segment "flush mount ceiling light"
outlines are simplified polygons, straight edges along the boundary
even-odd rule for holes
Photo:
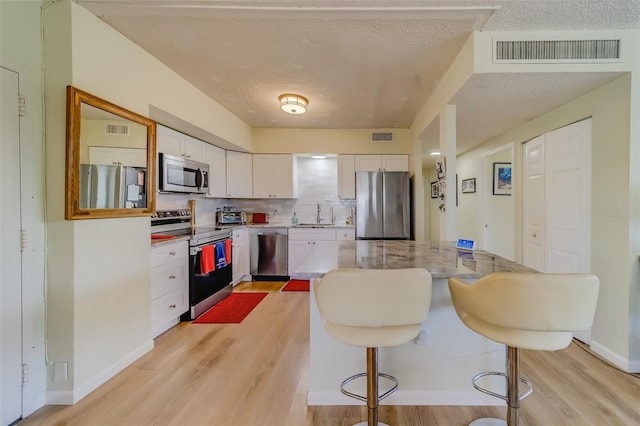
[[[280,108],[284,111],[291,114],[303,114],[306,110],[307,106],[309,102],[307,98],[303,96],[296,94],[289,94],[283,94],[278,97],[280,104]]]

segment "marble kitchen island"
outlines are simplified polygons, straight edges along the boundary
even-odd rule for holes
[[[342,394],[339,389],[341,381],[353,374],[366,371],[365,350],[340,343],[326,334],[316,304],[313,291],[314,280],[330,270],[338,268],[387,269],[418,267],[428,269],[433,278],[431,307],[419,337],[413,341],[400,346],[379,349],[379,371],[395,376],[399,381],[399,389],[380,403],[394,405],[505,405],[502,400],[483,394],[472,387],[470,378],[482,371],[504,371],[504,346],[493,342],[469,330],[458,318],[452,305],[447,282],[448,278],[454,276],[472,281],[492,272],[502,271],[519,272],[535,272],[528,268],[485,251],[464,252],[456,250],[454,242],[427,242],[379,240],[357,240],[353,241],[340,241],[320,247],[298,268],[292,278],[311,280],[310,305],[310,374],[307,401],[309,405],[355,405],[359,402]],[[488,378],[482,383],[502,394],[504,380]],[[350,383],[349,390],[366,395],[365,379]],[[380,379],[380,390],[386,389],[387,381]]]

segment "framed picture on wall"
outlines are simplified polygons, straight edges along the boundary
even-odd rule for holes
[[[431,191],[431,198],[433,199],[438,198],[439,194],[439,186],[437,181],[433,181],[435,182],[431,182],[431,187],[430,185]]]
[[[512,195],[512,172],[511,163],[501,162],[494,162],[493,165],[493,195]]]
[[[445,165],[444,160],[445,159],[441,158],[437,160],[436,159],[435,170],[436,168],[436,173],[438,180],[441,180],[445,178]]]
[[[469,179],[463,179],[462,181],[462,185],[461,192],[464,193],[475,193],[476,191],[476,178],[471,178]]]

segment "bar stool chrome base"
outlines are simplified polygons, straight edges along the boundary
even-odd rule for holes
[[[477,419],[469,424],[475,426],[487,426],[500,425],[517,426],[519,423],[519,413],[520,401],[530,395],[533,391],[532,385],[525,379],[519,376],[519,349],[511,346],[506,346],[506,371],[509,373],[495,372],[483,372],[476,375],[472,378],[472,384],[474,388],[484,393],[504,400],[507,404],[507,420],[492,418],[485,418]],[[477,384],[478,379],[487,376],[500,376],[505,378],[506,384],[506,395],[502,395],[482,387]],[[525,384],[528,388],[522,395],[519,391],[519,383]]]
[[[385,423],[378,422],[378,415],[379,401],[390,395],[398,389],[398,380],[393,376],[383,373],[378,372],[378,347],[367,347],[367,372],[356,374],[345,379],[340,385],[340,389],[343,394],[367,403],[368,415],[368,421],[358,423],[353,426],[390,426]],[[367,383],[367,396],[356,394],[345,389],[345,385],[354,380],[365,376]],[[393,386],[383,394],[379,394],[379,386],[378,379],[380,376],[393,382]]]
[[[495,418],[481,418],[475,420],[468,425],[471,426],[506,426],[507,424],[506,420]]]
[[[367,397],[353,393],[345,389],[344,386],[350,382],[356,379],[363,377],[367,378],[367,373],[360,373],[349,377],[342,382],[340,386],[340,389],[343,394],[362,401],[367,402]],[[398,389],[398,380],[393,376],[383,373],[378,373],[378,377],[382,377],[388,379],[394,383],[393,387],[382,394],[378,396],[378,402],[390,395]]]

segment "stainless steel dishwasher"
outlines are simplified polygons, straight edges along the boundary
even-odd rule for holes
[[[250,270],[253,280],[281,280],[288,279],[288,232],[287,228],[280,228],[251,228],[250,237]]]

